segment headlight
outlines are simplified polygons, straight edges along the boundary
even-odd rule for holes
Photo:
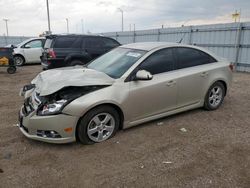
[[[53,103],[48,104],[44,104],[40,111],[39,110],[38,115],[51,115],[56,114],[60,112],[66,103],[68,101],[64,99],[61,100],[57,101]]]

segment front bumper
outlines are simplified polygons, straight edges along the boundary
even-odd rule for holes
[[[75,135],[75,131],[78,120],[78,117],[62,114],[46,116],[37,116],[34,112],[28,115],[29,116],[24,116],[21,108],[19,115],[19,128],[22,133],[27,137],[31,139],[47,142],[52,143],[68,143],[73,142],[76,140]],[[54,138],[38,136],[38,134],[37,134],[39,130],[46,131],[55,131],[62,137],[58,138]],[[70,132],[67,132],[64,130],[68,128],[72,128]]]

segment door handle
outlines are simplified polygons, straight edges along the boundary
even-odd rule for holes
[[[171,80],[167,82],[166,85],[169,86],[173,85],[177,82],[173,80]]]
[[[201,75],[202,77],[206,77],[208,74],[208,72],[202,72]]]

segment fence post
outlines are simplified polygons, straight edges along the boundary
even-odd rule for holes
[[[8,43],[7,37],[9,36],[4,35],[5,42],[5,46],[9,44]]]
[[[118,35],[117,31],[115,36],[116,40],[118,40]]]
[[[135,43],[136,39],[136,31],[134,29],[134,31],[133,35],[134,33],[133,38],[133,43]]]
[[[160,39],[160,35],[161,33],[159,28],[158,31],[157,40],[159,43]]]
[[[192,32],[193,34],[192,26],[190,26],[189,39],[188,43],[191,45],[192,45]]]
[[[239,23],[239,26],[236,32],[237,42],[236,40],[235,47],[235,51],[236,49],[235,54],[235,63],[234,61],[235,67],[236,72],[237,70],[237,64],[239,60],[239,55],[241,44],[242,27],[242,23]]]

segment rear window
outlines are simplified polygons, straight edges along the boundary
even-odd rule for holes
[[[44,46],[45,49],[47,49],[51,47],[52,39],[46,39]]]
[[[102,39],[104,43],[105,47],[110,47],[111,48],[119,46],[120,44],[116,41],[112,39],[106,38],[102,38]]]
[[[54,42],[53,48],[80,48],[81,44],[81,39],[78,37],[59,37],[55,39],[55,44]]]

